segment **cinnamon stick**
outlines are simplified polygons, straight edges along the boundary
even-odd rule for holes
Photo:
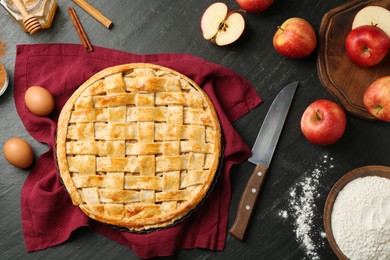
[[[109,29],[113,26],[113,22],[109,19],[97,9],[85,0],[73,0],[74,4],[75,3],[90,15],[104,26]]]
[[[93,48],[88,38],[80,21],[73,7],[69,7],[68,10],[70,16],[76,30],[81,41],[87,52],[89,52],[93,51]]]

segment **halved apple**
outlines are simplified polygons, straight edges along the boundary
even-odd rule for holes
[[[205,11],[202,17],[201,22],[201,26],[203,37],[207,40],[211,41],[220,46],[227,45],[232,43],[236,41],[242,34],[244,30],[245,26],[245,21],[242,15],[235,11],[229,12],[228,8],[225,4],[221,2],[217,2],[209,6]]]
[[[390,37],[390,11],[383,7],[379,6],[369,6],[362,8],[355,16],[352,25],[352,30],[358,27],[365,25],[373,25],[378,27],[381,29]]]

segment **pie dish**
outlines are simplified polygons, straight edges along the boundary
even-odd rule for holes
[[[169,68],[147,63],[133,63],[108,68],[94,75],[78,88],[64,106],[59,116],[56,143],[57,162],[61,178],[74,204],[79,206],[86,215],[95,220],[131,231],[145,231],[170,226],[184,217],[190,212],[206,197],[218,170],[219,159],[221,154],[221,132],[217,114],[209,98],[197,84],[187,77]]]

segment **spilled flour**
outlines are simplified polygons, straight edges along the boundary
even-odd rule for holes
[[[323,247],[326,235],[322,230],[314,229],[314,223],[321,222],[322,214],[321,210],[316,207],[316,200],[321,196],[320,191],[320,178],[330,169],[334,168],[333,162],[333,158],[328,156],[327,154],[323,154],[321,162],[315,165],[315,168],[304,173],[304,178],[298,182],[289,190],[288,199],[289,200],[288,209],[279,210],[279,215],[281,218],[293,220],[293,226],[297,241],[301,244],[302,250],[303,248],[308,259],[319,260],[320,258],[317,252],[319,248]]]

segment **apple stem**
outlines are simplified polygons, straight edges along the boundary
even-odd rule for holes
[[[382,114],[382,111],[383,107],[381,105],[377,105],[376,110],[377,111],[376,113],[378,116],[381,112]]]
[[[319,110],[320,109],[316,109],[315,113],[317,118],[317,121],[321,121],[322,120],[322,116]]]
[[[278,29],[282,31],[284,31],[284,30],[281,26],[277,26],[277,30]]]

